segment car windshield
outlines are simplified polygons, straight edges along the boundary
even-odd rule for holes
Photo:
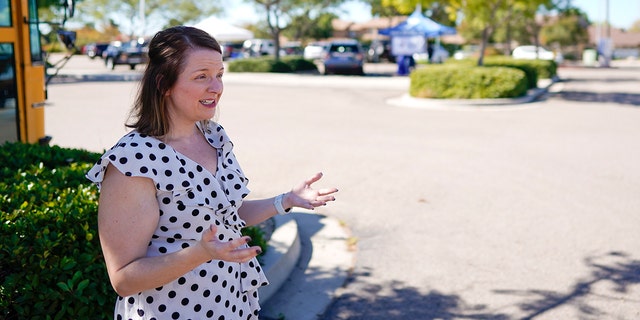
[[[359,52],[358,47],[355,45],[344,45],[340,44],[342,45],[332,45],[330,49],[330,52],[334,52],[343,53],[353,52],[355,53]]]

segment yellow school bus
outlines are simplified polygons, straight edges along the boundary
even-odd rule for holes
[[[46,90],[45,86],[46,68],[40,39],[37,0],[0,0],[0,144],[7,142],[18,142],[47,144],[51,138],[45,134],[45,108]],[[68,15],[72,17],[74,2],[72,0],[65,3],[64,17],[59,25],[63,25]]]

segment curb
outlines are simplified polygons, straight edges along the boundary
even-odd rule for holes
[[[65,83],[86,82],[99,82],[122,81],[140,81],[142,78],[142,74],[132,73],[125,74],[121,73],[116,73],[108,74],[104,73],[88,74],[84,73],[80,74],[62,73],[64,74],[49,74],[46,76],[51,77],[50,84],[61,84]]]
[[[293,269],[287,276],[286,280],[266,302],[261,302],[260,319],[268,320],[279,319],[316,320],[322,315],[332,303],[338,289],[344,286],[354,269],[356,250],[349,245],[351,238],[350,234],[340,221],[334,218],[316,214],[311,211],[309,213],[299,212],[289,214],[297,223],[301,247],[300,256]]]
[[[263,286],[258,289],[261,304],[268,302],[271,297],[279,290],[288,278],[300,258],[301,250],[301,244],[298,229],[298,223],[289,215],[284,216],[274,216],[275,224],[275,229],[269,241],[267,250],[265,254],[262,258],[263,264],[263,270],[270,283],[268,286]]]

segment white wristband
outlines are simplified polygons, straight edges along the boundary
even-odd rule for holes
[[[284,215],[289,213],[289,210],[285,210],[282,204],[284,194],[279,194],[281,195],[276,196],[274,200],[274,205],[278,214],[280,215]]]

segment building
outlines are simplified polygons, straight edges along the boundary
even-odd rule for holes
[[[610,37],[613,44],[613,59],[623,59],[627,58],[636,59],[640,58],[640,32],[634,32],[616,28],[608,28],[598,25],[592,25],[588,27],[589,39],[589,44],[595,48],[597,47],[601,39]]]

